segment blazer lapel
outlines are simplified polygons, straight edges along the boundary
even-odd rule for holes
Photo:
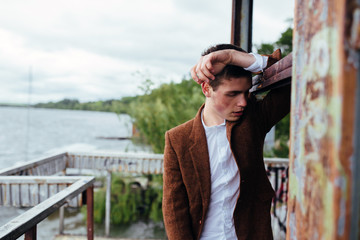
[[[204,106],[204,104],[198,112],[194,120],[193,127],[192,131],[189,137],[193,142],[190,145],[189,151],[191,156],[198,180],[200,182],[201,192],[201,196],[203,200],[203,208],[205,213],[210,200],[211,184],[210,167],[208,150],[206,136],[201,120],[201,112]]]

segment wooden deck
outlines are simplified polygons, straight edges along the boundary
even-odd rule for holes
[[[91,171],[99,171],[106,176],[105,235],[110,236],[110,212],[111,180],[112,172],[122,172],[128,174],[139,174],[162,173],[163,169],[163,155],[159,154],[101,153],[98,152],[94,153],[63,153],[43,159],[28,162],[20,166],[16,166],[8,169],[0,170],[0,205],[9,206],[24,207],[39,206],[43,202],[73,186],[74,179],[83,178],[80,176],[66,176],[66,174],[74,171],[80,175],[88,170]],[[288,159],[270,158],[265,158],[264,160],[268,170],[269,177],[276,191],[285,192],[280,186],[286,186],[287,178],[283,176],[288,164]],[[82,191],[63,202],[58,207],[63,205],[75,207],[83,204],[83,190]],[[59,233],[64,232],[64,207],[60,208],[60,222]],[[52,239],[84,239],[84,236],[60,235]],[[94,239],[112,239],[98,237]],[[281,198],[282,194],[278,193],[277,197]],[[277,208],[275,201],[272,207]],[[277,220],[285,221],[282,218]]]

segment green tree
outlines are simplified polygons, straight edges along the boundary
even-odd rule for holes
[[[125,97],[119,100],[112,99],[104,101],[98,101],[81,103],[76,99],[64,99],[60,101],[56,102],[40,103],[34,105],[34,107],[39,108],[46,108],[65,109],[82,110],[95,111],[99,111],[114,112],[118,114],[127,113],[130,103],[136,99],[136,95],[131,97]]]
[[[276,42],[272,43],[262,43],[259,45],[255,45],[256,49],[259,54],[270,54],[276,49],[280,48],[282,52],[283,57],[287,55],[291,52],[292,52],[292,43],[293,33],[293,29],[292,27],[288,27],[284,32],[282,32],[280,37]]]
[[[267,43],[264,43],[260,44],[258,47],[257,45],[257,49],[258,53],[265,54],[270,54],[274,52],[274,44]]]
[[[288,27],[281,35],[280,39],[275,43],[277,47],[281,49],[283,57],[284,56],[285,56],[292,52],[292,47],[293,29],[290,27]]]
[[[135,127],[137,127],[148,144],[150,144],[154,152],[158,153],[162,153],[164,149],[165,138],[164,137],[166,131],[194,117],[198,109],[204,101],[204,98],[200,86],[192,80],[184,80],[180,83],[176,84],[175,83],[163,84],[158,88],[154,89],[149,93],[138,97],[136,101],[134,101],[130,104],[129,113],[134,120]]]

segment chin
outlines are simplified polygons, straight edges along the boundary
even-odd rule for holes
[[[233,122],[237,121],[242,117],[229,117],[225,119],[228,121]]]

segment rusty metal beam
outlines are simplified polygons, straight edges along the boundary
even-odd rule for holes
[[[240,35],[241,13],[241,0],[233,0],[232,5],[232,12],[231,31],[231,44],[238,45],[236,46],[240,46],[240,41],[241,33]]]
[[[252,46],[252,29],[253,7],[253,0],[233,0],[232,9],[231,35],[231,43],[240,47],[249,52],[251,52]]]
[[[359,125],[359,99],[359,50],[356,43],[360,32],[359,28],[351,27],[360,25],[354,21],[354,13],[358,7],[356,0],[329,0],[325,1],[301,0],[296,0],[295,7],[293,60],[291,122],[291,138],[289,172],[289,189],[287,235],[287,239],[325,239],[329,240],[352,239],[359,239],[359,179],[359,149]]]
[[[281,86],[287,85],[291,83],[292,67],[292,53],[291,53],[285,57],[268,68],[264,71],[262,75],[258,75],[254,77],[253,78],[253,86],[250,91],[254,93],[262,92],[274,88]]]

